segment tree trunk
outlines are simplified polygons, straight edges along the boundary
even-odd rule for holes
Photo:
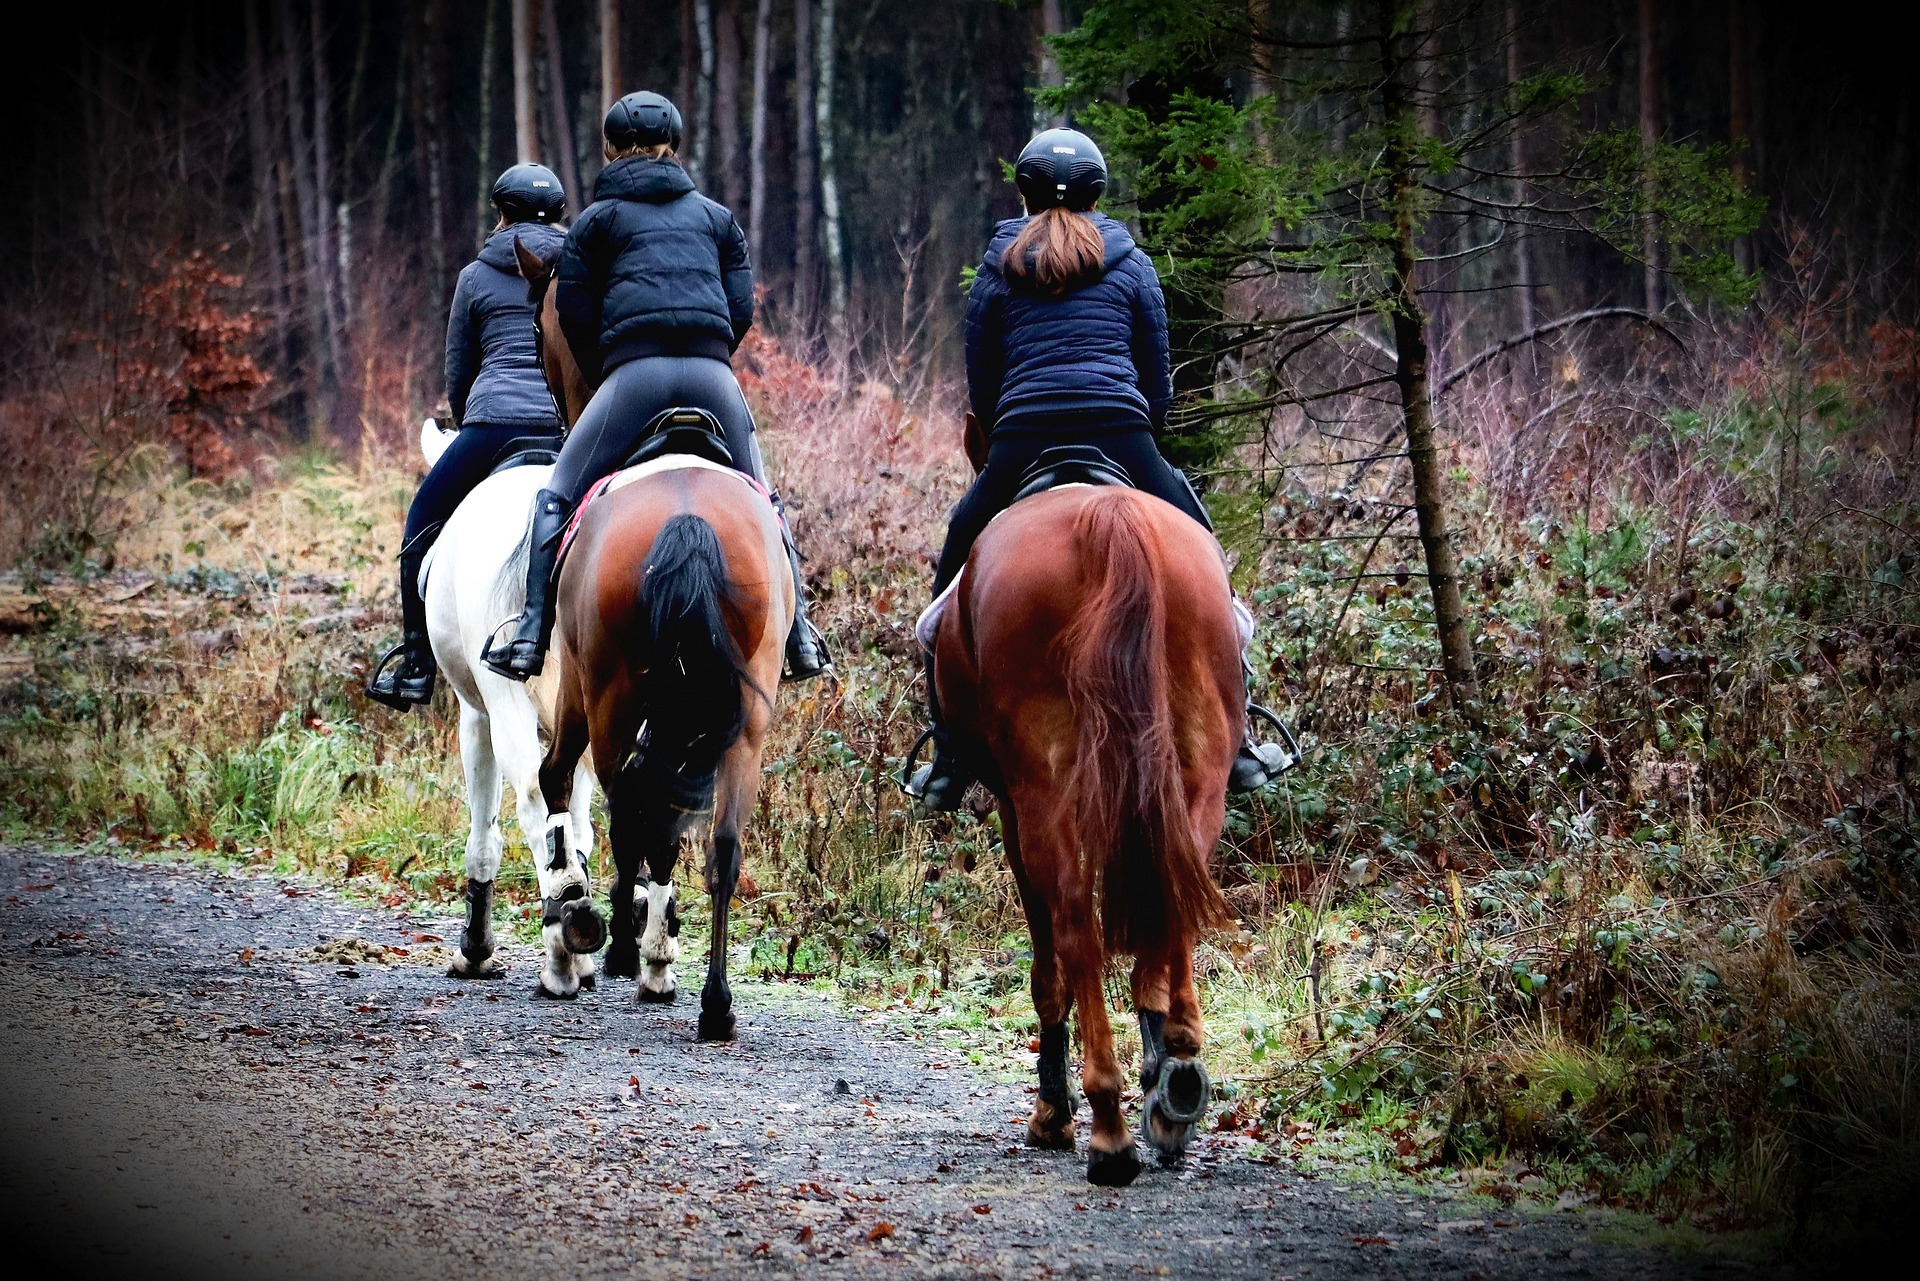
[[[822,227],[829,277],[829,326],[835,344],[844,344],[846,337],[847,284],[839,191],[836,177],[833,114],[835,63],[835,20],[836,0],[821,0],[817,59],[818,81],[815,98],[819,156]]]
[[[817,270],[815,254],[817,231],[817,152],[814,68],[814,17],[812,0],[795,0],[795,197],[793,313],[805,326],[812,327]]]
[[[531,7],[537,0],[512,0],[512,28],[515,126],[517,163],[538,163],[540,154],[535,106],[534,63],[535,27]]]
[[[549,110],[556,167],[566,193],[569,213],[575,213],[584,207],[579,186],[578,150],[572,114],[566,89],[563,52],[555,0],[547,0],[542,13],[543,37],[546,49]]]
[[[773,35],[773,0],[758,0],[755,27],[753,73],[753,95],[749,150],[749,240],[751,256],[757,267],[762,262],[767,194],[768,97],[770,88]]]
[[[496,221],[491,206],[491,187],[496,177],[492,152],[494,77],[497,52],[499,0],[482,0],[486,8],[479,75],[478,128],[477,132],[476,225],[479,240],[483,243]]]
[[[683,126],[691,124],[696,106],[698,58],[698,43],[694,8],[696,0],[681,0],[679,31],[678,84],[674,99],[683,114]],[[682,152],[689,150],[692,135],[689,131],[683,139]]]
[[[289,168],[297,210],[301,255],[301,298],[303,305],[305,337],[304,347],[308,413],[324,416],[329,373],[324,357],[328,348],[324,285],[324,253],[318,213],[319,201],[312,170],[312,151],[306,123],[306,91],[299,53],[300,29],[295,22],[291,0],[277,0],[276,13],[283,65]]]
[[[244,7],[248,131],[254,191],[254,221],[264,241],[267,312],[278,353],[277,372],[282,381],[290,383],[298,356],[291,343],[290,321],[292,313],[287,298],[287,262],[278,202],[275,156],[268,123],[277,112],[270,98],[260,31],[260,0],[249,0]],[[289,428],[296,443],[304,444],[308,437],[308,425],[298,403],[290,405]]]
[[[687,166],[697,182],[707,186],[712,151],[715,63],[713,9],[712,0],[693,0],[694,31],[698,54],[698,72]]]
[[[447,236],[448,184],[445,159],[445,118],[442,99],[446,77],[443,59],[446,55],[446,0],[427,0],[423,6],[421,38],[418,48],[419,72],[416,88],[419,105],[416,138],[416,159],[424,170],[427,201],[429,269],[428,276],[432,314],[440,317],[446,313],[448,257]]]
[[[739,23],[733,0],[723,0],[715,15],[716,70],[714,127],[717,138],[714,169],[715,198],[730,208],[736,208],[744,195],[745,184],[740,169],[740,100],[742,57]]]
[[[620,19],[620,0],[599,0],[601,96],[601,110],[605,113],[622,94],[622,37]],[[582,204],[586,203],[583,193]]]
[[[1660,134],[1658,21],[1659,15],[1657,0],[1639,0],[1638,116],[1643,162],[1649,166],[1649,173],[1643,181],[1643,198],[1646,204],[1642,232],[1644,307],[1649,314],[1658,314],[1663,306],[1663,292],[1660,264],[1658,221],[1652,206],[1656,191],[1650,169]]]
[[[1418,210],[1422,200],[1418,157],[1408,143],[1418,137],[1418,109],[1414,99],[1418,55],[1408,34],[1383,37],[1382,91],[1390,139],[1385,154],[1393,229],[1390,301],[1396,352],[1395,371],[1413,480],[1416,512],[1445,677],[1453,707],[1473,726],[1482,722],[1479,686],[1456,559],[1447,522],[1443,472],[1435,439],[1429,379],[1426,323],[1419,291]],[[1383,33],[1407,32],[1415,27],[1412,0],[1380,0]]]
[[[313,135],[316,200],[316,223],[320,232],[319,256],[322,267],[321,282],[326,313],[327,355],[335,380],[343,374],[343,350],[347,320],[344,298],[345,263],[341,261],[342,245],[335,237],[335,226],[341,215],[334,198],[332,130],[332,75],[328,60],[323,0],[310,0],[310,50],[313,80]]]
[[[1519,332],[1529,332],[1536,324],[1535,283],[1529,229],[1522,225],[1513,227],[1514,243],[1515,292],[1517,303]],[[1519,0],[1506,0],[1506,78],[1510,90],[1522,79],[1521,36],[1522,15]],[[1526,140],[1523,124],[1515,122],[1510,142],[1509,168],[1513,174],[1511,197],[1514,203],[1524,203],[1528,197],[1528,187],[1522,175],[1526,173]]]
[[[1042,32],[1045,37],[1059,36],[1067,30],[1061,0],[1043,0],[1040,9]],[[1063,73],[1050,45],[1043,43],[1041,49],[1040,84],[1047,88],[1058,88],[1064,84]],[[1036,123],[1041,127],[1062,127],[1067,123],[1065,115],[1058,112],[1036,112]]]
[[[1737,183],[1744,189],[1751,187],[1750,153],[1752,130],[1752,107],[1750,87],[1750,57],[1744,0],[1729,0],[1728,12],[1729,76],[1729,120],[1732,172]],[[1734,251],[1736,263],[1743,272],[1753,269],[1753,248],[1750,235],[1742,235],[1735,240]]]

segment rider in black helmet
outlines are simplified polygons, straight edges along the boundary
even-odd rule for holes
[[[1165,304],[1157,274],[1124,225],[1094,211],[1108,181],[1105,161],[1092,139],[1072,129],[1052,129],[1038,134],[1021,153],[1014,176],[1030,216],[999,225],[969,294],[966,322],[967,368],[972,411],[989,441],[988,461],[953,511],[934,585],[936,598],[958,577],[980,532],[1013,501],[1018,484],[1042,451],[1062,445],[1095,445],[1123,469],[1136,487],[1168,502],[1211,530],[1211,523],[1187,479],[1163,458],[1157,444],[1173,401]],[[957,808],[971,779],[948,746],[936,705],[932,705],[934,760],[906,782],[906,789],[932,809]],[[1234,766],[1229,786],[1242,792],[1265,783],[1292,764],[1292,756],[1275,744],[1254,744],[1249,736]],[[1272,715],[1249,704],[1250,717]]]
[[[730,365],[730,357],[753,321],[753,281],[745,237],[729,210],[699,194],[675,155],[683,127],[679,110],[659,93],[626,94],[609,109],[604,124],[606,166],[596,180],[595,203],[582,214],[567,238],[556,272],[556,307],[565,339],[595,395],[569,435],[552,478],[536,504],[528,569],[527,606],[512,637],[488,650],[483,661],[500,674],[522,680],[541,671],[553,621],[551,582],[562,535],[577,504],[595,481],[617,468],[635,447],[637,433],[666,408],[689,407],[707,410],[720,422],[735,467],[765,483],[753,420]],[[818,675],[831,664],[823,639],[808,621],[799,558],[789,533],[786,538],[797,590],[796,616],[787,643],[784,677],[793,680]]]
[[[517,164],[500,175],[490,195],[500,221],[477,257],[458,278],[447,331],[445,358],[446,400],[459,431],[427,475],[409,509],[399,560],[403,639],[377,666],[365,692],[376,700],[402,711],[430,701],[436,677],[419,580],[426,555],[443,524],[466,495],[504,457],[538,438],[557,448],[561,426],[537,358],[533,312],[514,252],[516,242],[549,259],[564,241],[565,194],[557,175],[541,165]]]

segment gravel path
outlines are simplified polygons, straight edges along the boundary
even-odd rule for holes
[[[504,982],[458,983],[440,973],[456,923],[355,908],[307,886],[212,871],[0,847],[0,1201],[15,1226],[7,1247],[78,1277],[674,1277],[911,1275],[932,1277],[1631,1278],[1757,1276],[1756,1270],[1716,1257],[1680,1261],[1595,1240],[1605,1215],[1490,1213],[1482,1203],[1378,1194],[1238,1158],[1204,1140],[1184,1172],[1151,1171],[1119,1194],[1086,1185],[1080,1159],[1020,1147],[1028,1093],[987,1080],[928,1046],[856,1023],[830,1004],[739,980],[740,1038],[730,1046],[695,1043],[693,991],[676,1007],[637,1007],[629,983],[608,983],[572,1005],[534,1000],[535,953],[512,947]],[[408,953],[385,966],[324,943],[345,937]]]

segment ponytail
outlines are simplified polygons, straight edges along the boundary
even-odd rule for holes
[[[1044,292],[1056,295],[1099,271],[1104,259],[1104,241],[1098,229],[1082,213],[1055,206],[1032,215],[1003,256],[1004,271],[1010,276],[1030,280]]]

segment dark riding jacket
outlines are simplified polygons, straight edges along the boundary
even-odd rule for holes
[[[528,284],[520,275],[513,247],[518,240],[544,259],[551,260],[565,238],[562,228],[522,221],[491,234],[478,256],[458,277],[447,329],[444,372],[449,406],[456,422],[525,428],[557,433],[562,428],[537,357],[534,310],[528,300]]]
[[[683,168],[673,160],[631,157],[608,164],[595,182],[595,201],[575,223],[562,252],[556,276],[556,306],[567,341],[589,380],[597,384],[607,370],[636,357],[652,355],[707,356],[726,361],[753,323],[753,278],[745,235],[728,209],[700,194]]]
[[[1102,214],[1088,213],[1106,246],[1100,269],[1061,295],[1049,295],[1027,280],[1004,272],[1003,256],[1027,221],[1023,218],[1000,222],[969,293],[965,329],[968,381],[972,410],[983,427],[996,435],[1027,434],[1081,435],[1163,428],[1172,400],[1168,331],[1164,299],[1155,269],[1123,224]]]

